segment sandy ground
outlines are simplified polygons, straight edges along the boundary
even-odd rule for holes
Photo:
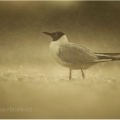
[[[52,73],[49,69],[44,71],[48,71],[44,74],[37,71],[39,70],[34,71],[22,70],[21,69],[17,70],[4,70],[0,72],[0,118],[70,118],[109,118],[120,118],[120,82],[120,77],[117,73],[116,78],[112,76],[110,76],[112,73],[112,69],[109,73],[109,77],[104,75],[106,71],[100,72],[101,71],[96,72],[91,69],[91,73],[89,70],[86,73],[86,80],[81,79],[81,74],[77,71],[73,71],[73,78],[70,82],[68,79],[68,71],[64,68],[60,68],[67,71],[60,72],[62,73],[57,73],[60,69],[58,71],[58,65],[56,68],[50,69],[54,71]],[[57,74],[49,75],[56,71]]]
[[[52,40],[50,37],[43,34],[44,31],[49,32],[62,31],[67,35],[68,41],[88,48],[95,52],[106,53],[120,53],[120,7],[119,2],[110,1],[112,2],[105,1],[96,2],[62,1],[64,2],[50,1],[35,1],[7,2],[1,1],[0,4],[0,70],[0,118],[120,118],[120,61],[109,62],[105,64],[101,63],[92,67],[89,69],[84,71],[86,76],[85,80],[81,79],[81,71],[73,71],[73,76],[71,81],[68,80],[68,69],[57,64],[53,59],[50,53],[49,45]]]

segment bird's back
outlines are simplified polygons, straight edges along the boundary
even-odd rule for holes
[[[65,62],[74,64],[85,63],[91,63],[95,62],[98,58],[95,56],[94,52],[93,52],[90,50],[77,44],[71,43],[64,43],[66,44],[62,44],[59,48],[59,51],[57,55],[58,55],[61,60]]]

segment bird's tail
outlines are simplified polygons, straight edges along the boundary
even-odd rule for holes
[[[120,55],[120,53],[96,53],[94,54],[104,55],[115,56]]]
[[[98,62],[114,61],[119,60],[120,60],[120,57],[117,56],[120,55],[120,53],[95,53],[95,54],[98,58]]]

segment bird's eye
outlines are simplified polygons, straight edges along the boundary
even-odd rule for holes
[[[57,36],[57,33],[55,33],[55,36]]]

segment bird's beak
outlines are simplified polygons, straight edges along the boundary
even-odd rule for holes
[[[43,32],[43,33],[48,35],[51,36],[51,33],[47,32]]]

